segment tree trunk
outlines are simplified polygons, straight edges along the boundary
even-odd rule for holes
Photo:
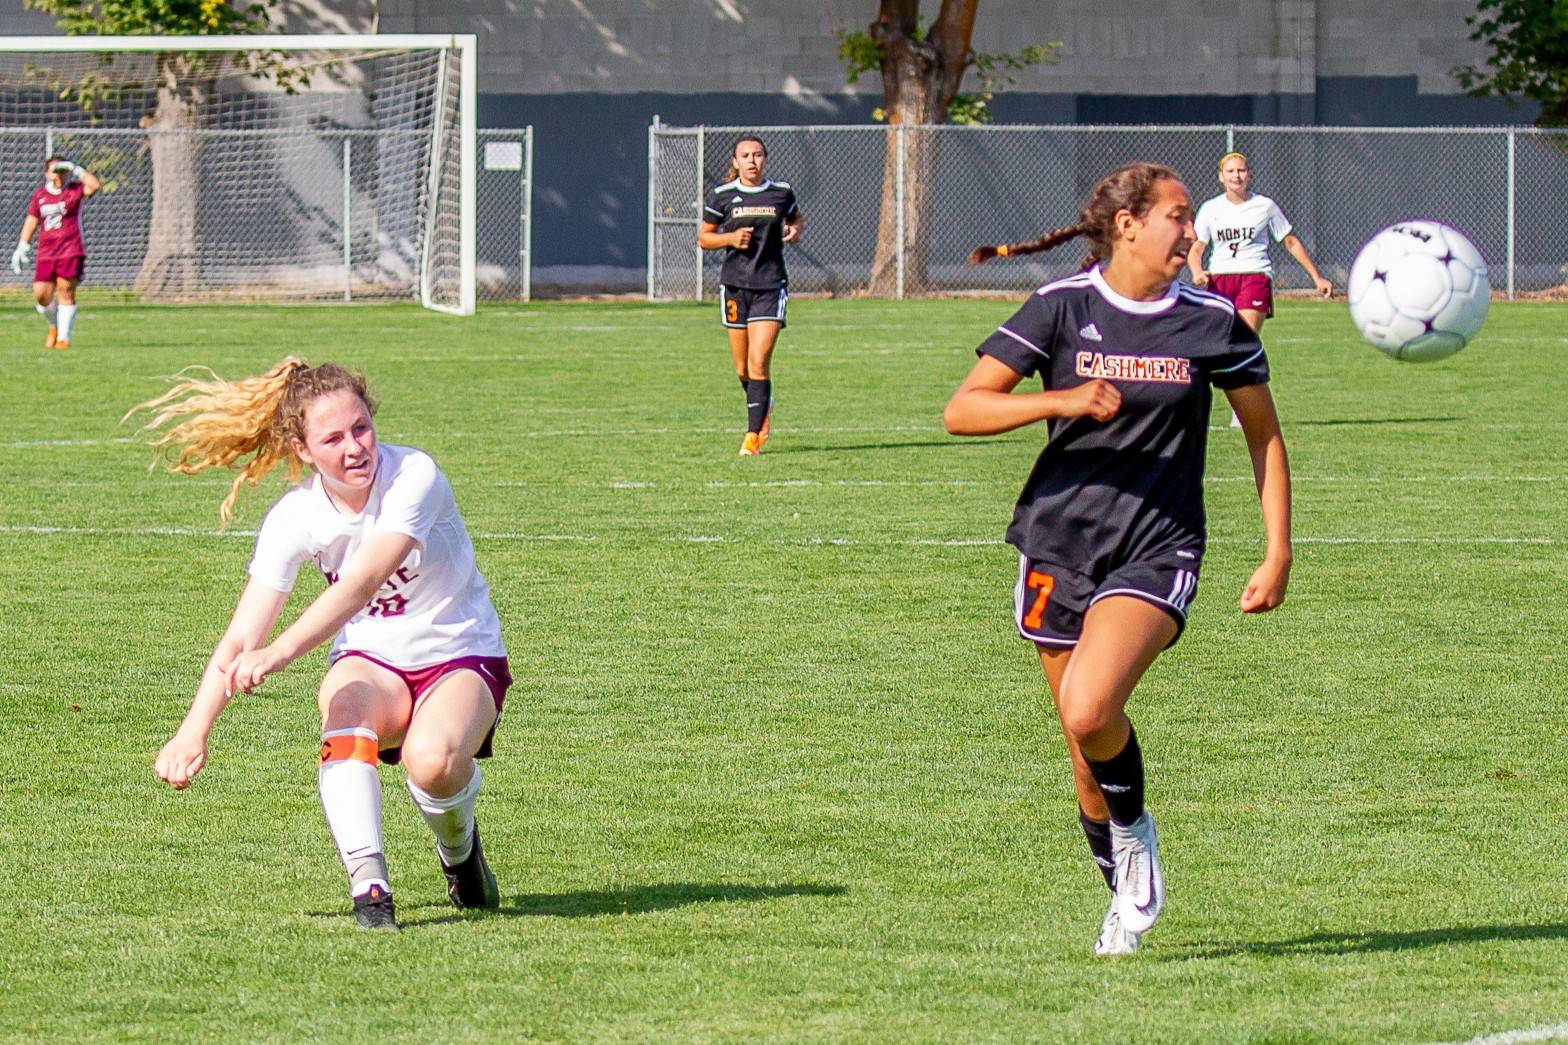
[[[868,293],[874,296],[895,296],[898,291],[899,253],[899,151],[903,149],[903,293],[923,293],[933,288],[927,269],[932,185],[937,156],[938,132],[930,128],[943,122],[972,57],[970,44],[977,0],[944,0],[939,16],[924,39],[916,36],[916,0],[882,0],[880,15],[868,30],[881,46],[884,105],[890,127],[886,146],[883,191],[875,253]]]
[[[160,60],[160,77],[155,106],[146,126],[152,132],[149,149],[153,172],[153,198],[145,258],[134,285],[135,292],[151,301],[192,297],[200,288],[200,242],[198,228],[198,209],[200,174],[200,141],[195,134],[204,92],[182,81],[184,70],[177,56]]]

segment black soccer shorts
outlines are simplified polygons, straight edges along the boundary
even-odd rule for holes
[[[1041,645],[1059,648],[1074,648],[1081,634],[1085,615],[1092,604],[1111,595],[1125,595],[1142,599],[1169,613],[1179,627],[1172,645],[1185,629],[1187,610],[1196,591],[1201,557],[1197,552],[1184,550],[1122,565],[1098,580],[1086,573],[1020,555],[1020,571],[1014,591],[1014,620],[1022,637]]]
[[[787,290],[783,287],[764,290],[720,285],[720,300],[724,327],[743,330],[748,323],[761,321],[778,322],[781,328],[786,325]]]

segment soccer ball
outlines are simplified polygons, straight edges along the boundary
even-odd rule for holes
[[[1462,349],[1481,327],[1489,306],[1490,290],[1486,263],[1472,243],[1455,229],[1433,221],[1404,221],[1382,230],[1363,247],[1349,272],[1348,295],[1352,320],[1364,339],[1396,360],[1431,361],[1448,357]]]

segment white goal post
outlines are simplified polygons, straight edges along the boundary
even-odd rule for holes
[[[477,39],[471,34],[0,37],[0,221],[7,207],[18,227],[49,155],[64,155],[99,177],[104,188],[82,208],[88,282],[156,300],[413,300],[438,311],[471,315],[476,301]]]

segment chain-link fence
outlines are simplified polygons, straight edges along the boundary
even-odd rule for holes
[[[457,256],[455,205],[432,212],[428,133],[324,128],[253,131],[195,130],[178,133],[189,155],[199,162],[200,177],[190,176],[195,202],[188,210],[187,248],[156,256],[152,243],[158,185],[148,131],[90,127],[51,128],[0,128],[0,196],[19,224],[31,192],[42,182],[43,159],[55,153],[70,156],[102,179],[102,190],[83,208],[82,227],[92,285],[133,291],[155,299],[222,297],[245,300],[417,300],[422,268],[433,265],[425,221],[440,224],[445,254]],[[480,299],[527,300],[530,294],[532,129],[479,131],[476,250]]]
[[[1494,288],[1509,295],[1552,289],[1568,284],[1568,211],[1561,203],[1568,180],[1568,136],[1527,128],[1403,128],[1035,126],[900,126],[673,127],[654,124],[649,135],[649,297],[657,300],[715,295],[721,252],[699,252],[695,244],[702,194],[723,180],[737,134],[761,133],[769,151],[768,175],[794,186],[806,219],[805,237],[787,253],[791,291],[890,296],[1012,289],[1069,273],[1080,265],[1084,252],[1071,246],[1025,259],[969,268],[965,256],[978,244],[1030,240],[1048,228],[1071,223],[1089,189],[1103,174],[1133,159],[1160,162],[1180,171],[1198,201],[1219,193],[1216,160],[1231,149],[1249,154],[1256,192],[1276,198],[1323,274],[1342,288],[1357,250],[1377,230],[1403,218],[1440,220],[1467,233],[1488,260]],[[1281,250],[1275,250],[1276,285],[1284,289],[1311,287],[1303,270]]]
[[[531,299],[532,192],[533,180],[533,127],[517,129],[478,129],[477,136],[478,153],[476,254],[477,262],[477,295],[480,301],[527,301]]]

